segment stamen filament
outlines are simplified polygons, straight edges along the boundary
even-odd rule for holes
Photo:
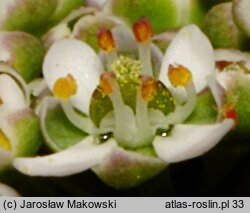
[[[141,95],[141,89],[142,89],[141,87],[138,91],[137,95],[136,108],[136,116],[135,114],[136,120],[136,124],[138,131],[138,136],[139,134],[141,138],[140,140],[144,143],[141,145],[149,145],[152,141],[154,137],[155,133],[155,128],[154,128],[150,125],[149,116],[148,105],[148,101],[144,100],[142,96]]]
[[[133,28],[134,35],[139,47],[139,58],[142,64],[142,75],[148,75],[153,76],[153,72],[151,60],[151,46],[152,28],[150,22],[145,18],[143,18],[134,23]]]
[[[81,130],[87,133],[92,134],[94,131],[94,125],[89,117],[85,117],[78,114],[73,107],[70,101],[61,101],[61,105],[64,112],[69,121],[75,126]]]
[[[110,72],[111,68],[112,70],[111,66],[114,62],[115,61],[117,60],[118,56],[117,50],[115,49],[112,50],[112,51],[106,54],[107,64],[107,68]]]
[[[142,75],[146,75],[153,76],[153,71],[151,59],[151,42],[149,41],[145,43],[140,43],[138,44],[139,52],[139,59],[142,65]]]
[[[175,111],[171,113],[165,118],[167,123],[170,124],[175,124],[184,122],[190,115],[194,109],[196,105],[196,92],[195,87],[192,81],[190,81],[186,86],[185,84],[185,88],[187,95],[187,101],[184,105],[180,106],[176,106]]]

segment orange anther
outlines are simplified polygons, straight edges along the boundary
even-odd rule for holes
[[[108,73],[103,73],[100,78],[100,86],[103,92],[107,95],[108,95],[112,94],[113,90],[111,83],[111,80],[115,78],[115,76],[113,72],[106,72]]]
[[[75,80],[71,74],[68,74],[66,77],[60,78],[57,80],[54,86],[53,91],[54,96],[55,96],[61,99],[66,100],[70,98],[72,96],[76,94],[77,90],[77,84]]]
[[[190,71],[185,67],[181,65],[175,66],[170,65],[168,69],[168,77],[170,81],[174,87],[181,86],[186,86],[191,80],[192,82],[192,75]]]
[[[134,23],[133,27],[133,31],[136,39],[138,43],[146,42],[150,40],[152,36],[152,28],[149,21],[145,18],[143,18],[138,21]]]
[[[3,100],[0,98],[0,105],[4,104]]]
[[[233,62],[224,60],[220,60],[222,61],[216,61],[216,68],[220,71],[221,71],[228,66],[232,64],[233,64]]]
[[[106,29],[101,29],[98,34],[98,42],[99,46],[104,52],[108,53],[112,51],[115,47],[115,42],[113,38],[113,36],[110,30]]]
[[[154,97],[156,94],[156,82],[154,78],[150,76],[142,76],[141,79],[141,92],[142,98],[146,101],[151,101]]]

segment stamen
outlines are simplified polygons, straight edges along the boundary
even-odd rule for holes
[[[179,86],[184,87],[189,84],[192,80],[192,75],[190,71],[188,69],[181,65],[175,65],[177,66],[170,65],[168,69],[168,77],[172,85],[175,87]]]
[[[185,104],[183,105],[177,105],[174,112],[170,113],[166,118],[166,123],[171,124],[183,123],[190,115],[193,111],[196,105],[196,91],[193,83],[191,80],[185,87],[187,95],[187,100]]]
[[[144,75],[148,75],[153,76],[153,72],[151,58],[151,45],[152,29],[150,23],[146,18],[142,18],[142,19],[134,23],[133,27],[133,31],[136,39],[138,43],[139,49],[139,58],[142,64],[142,74]]]
[[[139,43],[147,42],[151,39],[152,35],[152,28],[149,21],[145,18],[143,18],[138,21],[134,23],[133,27],[133,31],[136,39]]]
[[[69,74],[64,78],[59,78],[56,82],[54,86],[53,91],[54,96],[55,96],[61,99],[66,100],[70,98],[72,96],[76,94],[77,90],[77,84],[75,80],[71,74]]]
[[[169,114],[166,118],[166,122],[170,124],[172,124],[181,123],[185,121],[192,112],[194,110],[196,103],[196,92],[195,87],[192,80],[192,75],[190,71],[182,65],[178,65],[174,66],[170,65],[169,67],[168,76],[170,81],[174,87],[180,86],[185,88],[187,95],[187,100],[185,104],[184,105],[176,106],[175,110],[174,112]]]
[[[110,30],[104,28],[100,30],[98,34],[98,42],[99,46],[101,49],[105,54],[107,58],[107,66],[110,71],[111,65],[115,60],[116,60],[118,56],[116,48],[114,39],[112,34]]]
[[[98,43],[100,48],[106,53],[110,53],[115,47],[115,43],[113,37],[113,36],[110,30],[104,28],[100,30],[98,34]]]
[[[81,115],[78,113],[76,111],[73,107],[70,101],[69,100],[65,101],[63,101],[65,100],[61,101],[61,105],[64,112],[69,121],[76,127],[81,130],[89,134],[92,134],[94,131],[94,125],[89,117],[84,117],[86,116]]]
[[[0,147],[1,147],[9,151],[11,151],[11,147],[10,143],[8,139],[2,131],[0,129]]]
[[[112,94],[113,90],[111,82],[112,79],[115,79],[115,74],[112,72],[106,72],[108,73],[103,73],[100,78],[100,86],[102,90],[104,93],[104,94],[108,95]]]
[[[156,128],[155,130],[155,128],[151,126],[149,119],[148,102],[153,99],[156,93],[156,82],[152,77],[148,76],[142,76],[141,79],[141,85],[138,90],[137,94],[136,109],[136,114],[135,114],[137,130],[138,140],[137,144],[141,146],[149,145],[152,141],[155,135]]]
[[[151,101],[154,97],[156,93],[156,83],[155,79],[149,76],[142,76],[141,78],[142,82],[141,87],[141,94],[142,98],[146,101]]]

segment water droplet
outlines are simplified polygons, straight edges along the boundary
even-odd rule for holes
[[[170,125],[168,129],[165,129],[161,128],[157,129],[156,134],[157,136],[166,137],[170,135],[173,128],[173,125],[171,125],[171,127]]]
[[[98,135],[98,139],[99,143],[103,143],[108,141],[112,136],[113,138],[113,133],[111,132],[107,132],[109,133],[106,133]]]

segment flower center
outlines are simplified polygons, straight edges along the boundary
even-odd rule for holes
[[[10,143],[8,139],[2,131],[0,129],[0,147],[1,147],[7,150],[11,151],[11,147]]]
[[[163,117],[174,110],[174,105],[172,96],[168,89],[160,82],[155,79],[151,76],[141,75],[142,67],[141,62],[127,57],[121,56],[111,65],[112,71],[101,74],[99,87],[97,88],[92,97],[90,108],[90,116],[91,118],[98,128],[99,138],[103,138],[107,136],[112,132],[119,145],[129,149],[139,148],[151,145],[159,125],[154,118],[157,113],[163,116]],[[163,126],[167,129],[167,125]]]

